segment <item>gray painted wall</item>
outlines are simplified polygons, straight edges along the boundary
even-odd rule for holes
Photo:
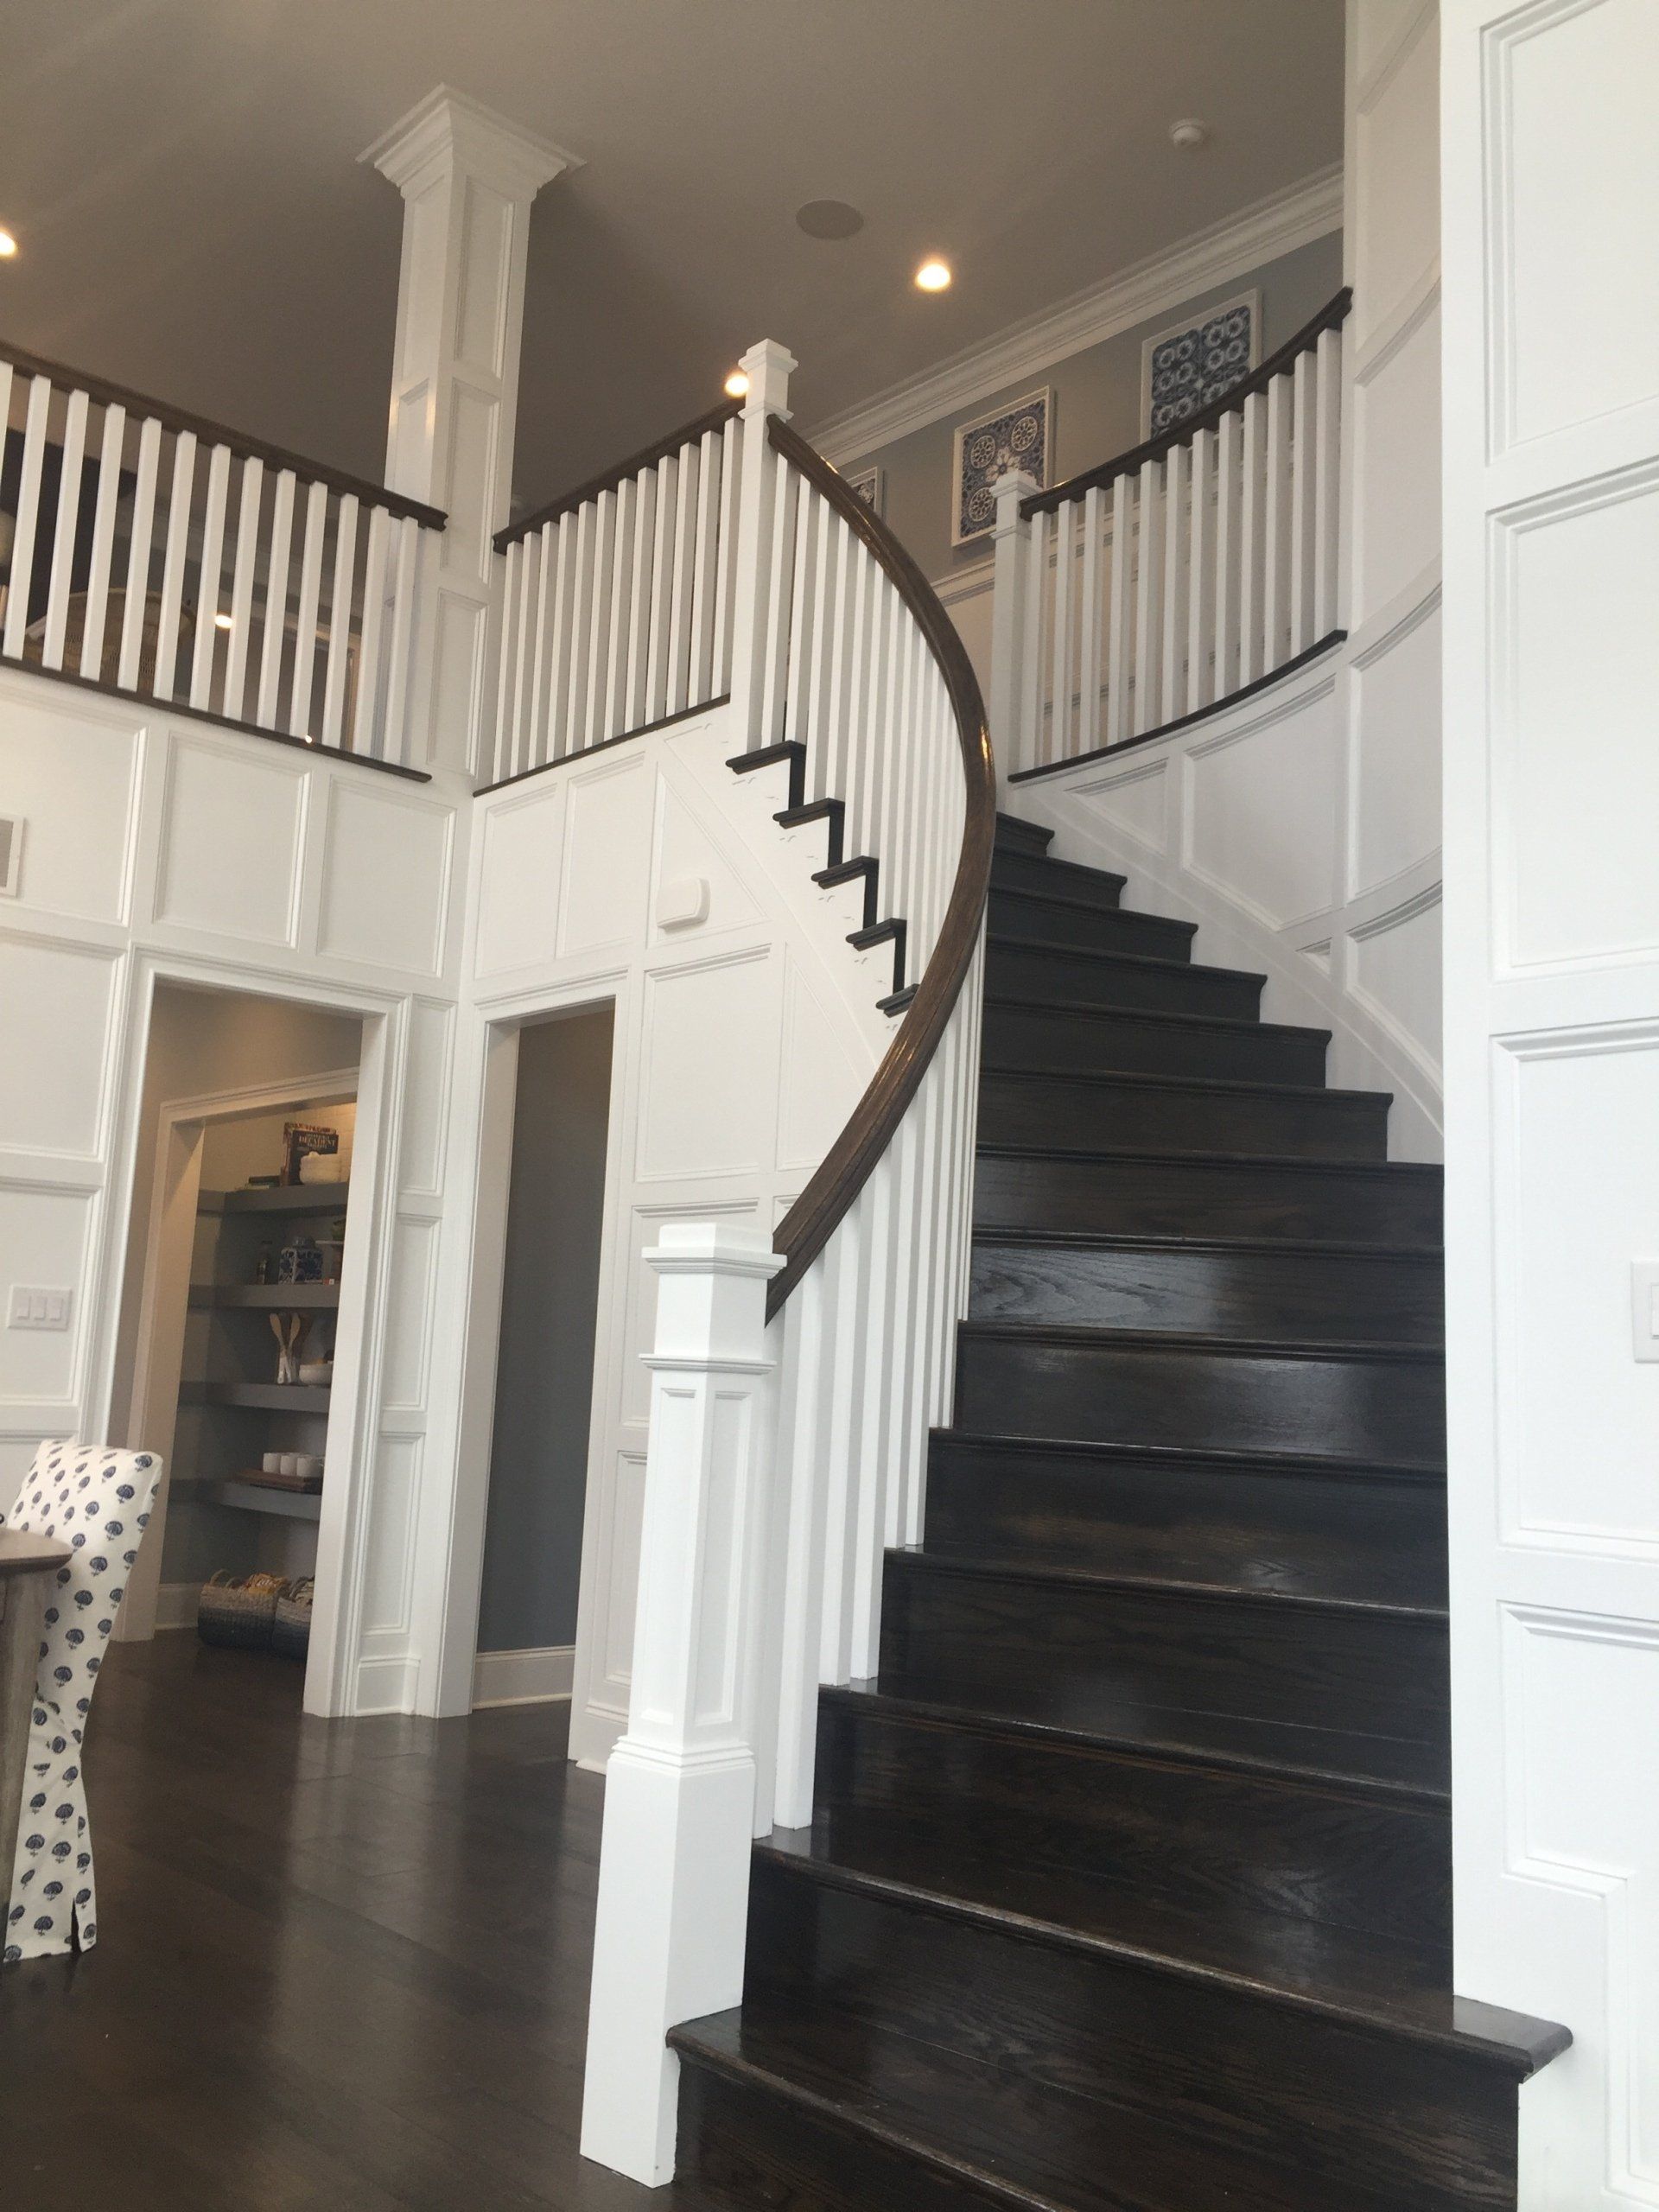
[[[1055,458],[1049,474],[1055,484],[1141,442],[1141,341],[1183,318],[1256,286],[1262,295],[1263,358],[1286,340],[1340,289],[1343,281],[1341,232],[1334,232],[1223,286],[1196,295],[1185,309],[1178,308],[1074,354],[950,417],[925,426],[888,445],[846,460],[849,470],[879,462],[884,472],[884,515],[932,582],[989,556],[989,537],[957,550],[950,544],[953,433],[958,421],[975,419],[1046,383],[1054,392]]]
[[[520,1041],[494,1421],[479,1630],[480,1651],[516,1650],[573,1644],[575,1634],[608,1122],[613,1014],[605,1008],[525,1027]]]

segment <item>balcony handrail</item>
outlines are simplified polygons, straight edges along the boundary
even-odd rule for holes
[[[1094,488],[1107,488],[1119,477],[1132,474],[1179,446],[1188,444],[1198,434],[1215,429],[1225,416],[1241,411],[1249,397],[1262,391],[1302,353],[1312,349],[1326,331],[1340,327],[1352,306],[1352,289],[1344,286],[1266,360],[1209,405],[1156,435],[1020,502],[1020,515],[1027,519],[1041,512],[1054,512]]]
[[[639,451],[612,465],[590,480],[556,497],[547,504],[498,531],[492,540],[494,550],[500,554],[569,513],[690,443],[697,443],[707,432],[720,429],[742,411],[741,399],[728,399],[689,423],[654,440]]]

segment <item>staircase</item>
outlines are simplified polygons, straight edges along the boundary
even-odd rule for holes
[[[1452,1997],[1440,1172],[1386,1160],[1387,1097],[1324,1090],[1325,1034],[1260,1020],[1261,978],[1194,963],[1192,925],[1121,909],[1122,879],[1047,857],[1048,833],[1001,817],[992,872],[970,1316],[960,1331],[955,1427],[932,1438],[925,1545],[887,1555],[879,1680],[822,1693],[815,1822],[756,1846],[744,2005],[672,2032],[682,2065],[678,2197],[706,2208],[1086,2208],[1092,2212],[1484,2212],[1515,2206],[1516,2086],[1567,2044],[1561,2030]]]

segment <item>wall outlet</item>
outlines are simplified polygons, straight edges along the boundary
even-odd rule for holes
[[[1638,1362],[1659,1362],[1659,1261],[1638,1261],[1631,1262],[1633,1355]]]
[[[47,1287],[13,1285],[10,1291],[7,1325],[10,1328],[43,1331],[67,1330],[73,1292],[66,1287]]]

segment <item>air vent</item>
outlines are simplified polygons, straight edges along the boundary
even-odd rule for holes
[[[0,817],[0,895],[16,896],[20,887],[20,863],[23,824],[22,819]]]

